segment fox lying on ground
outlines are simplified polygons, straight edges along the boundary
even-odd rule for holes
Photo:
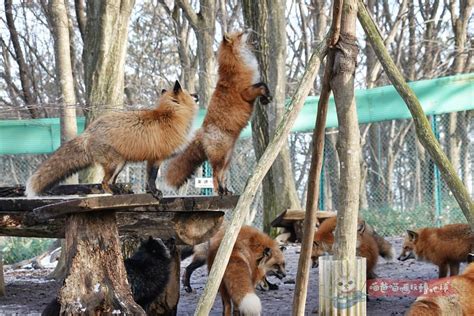
[[[230,316],[232,312],[232,304],[234,309],[234,313],[239,312],[243,315],[260,315],[262,310],[261,301],[255,293],[255,286],[267,275],[272,274],[281,279],[286,276],[285,267],[285,258],[277,242],[264,233],[253,227],[247,226],[243,226],[240,231],[233,249],[219,289],[223,304],[223,315]],[[215,257],[225,231],[220,230],[211,240],[208,258],[208,268],[211,269]]]
[[[107,192],[112,193],[109,183],[115,183],[118,175],[127,161],[142,161],[147,160],[147,190],[158,198],[162,196],[161,191],[156,188],[155,182],[160,163],[174,153],[181,146],[185,143],[198,107],[194,100],[192,95],[182,88],[177,80],[172,91],[164,90],[155,109],[138,111],[107,113],[100,117],[89,125],[83,133],[60,147],[51,157],[41,164],[39,168],[29,179],[26,186],[26,193],[29,197],[38,195],[50,187],[76,172],[94,164],[100,164],[105,172],[101,187]]]
[[[388,260],[392,260],[394,256],[394,251],[392,245],[375,232],[373,228],[362,220],[359,220],[357,236],[357,255],[361,256],[366,258],[366,267],[367,271],[366,275],[369,280],[376,277],[374,271],[379,255]],[[332,248],[335,241],[334,238],[334,232],[337,222],[337,217],[330,217],[323,222],[315,232],[311,256],[314,268],[318,266],[318,259],[321,255],[328,254],[332,254]]]
[[[185,150],[171,161],[166,174],[166,182],[174,187],[179,188],[207,158],[210,162],[213,172],[213,182],[214,190],[220,195],[231,194],[226,185],[226,173],[229,167],[234,146],[243,128],[247,125],[252,113],[254,101],[259,96],[262,104],[268,104],[271,98],[269,90],[266,84],[260,81],[258,63],[247,42],[249,34],[242,32],[238,32],[229,35],[225,35],[218,51],[218,81],[210,101],[206,116],[201,127]]]
[[[411,306],[406,316],[460,316],[467,316],[474,315],[474,263],[470,263],[466,268],[462,275],[455,276],[438,280],[435,284],[429,284],[432,289],[438,284],[439,289],[447,289],[446,293],[442,292],[437,294],[431,293],[419,296],[415,302]]]
[[[407,234],[404,240],[402,251],[398,259],[404,261],[411,258],[423,261],[431,262],[439,267],[439,279],[447,276],[449,267],[450,276],[458,275],[459,271],[460,262],[465,262],[474,244],[474,234],[470,229],[469,224],[450,224],[439,228],[423,228],[415,231],[411,230],[407,230]]]

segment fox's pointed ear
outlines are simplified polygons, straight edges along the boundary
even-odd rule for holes
[[[407,230],[407,233],[410,240],[415,241],[418,237],[418,233],[414,231],[410,230]]]
[[[175,94],[181,91],[182,89],[182,88],[178,80],[176,80],[173,90]]]
[[[232,39],[228,33],[224,33],[223,40],[224,42],[228,43],[232,43]]]
[[[366,228],[366,224],[364,220],[362,220],[358,225],[357,231],[362,234],[365,230]]]
[[[161,92],[161,94],[163,94],[167,92],[167,90],[166,89],[162,89]]]

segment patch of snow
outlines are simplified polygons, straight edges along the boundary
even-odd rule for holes
[[[94,292],[97,293],[100,291],[100,285],[98,282],[94,287]]]

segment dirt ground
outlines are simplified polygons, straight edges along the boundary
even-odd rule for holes
[[[5,272],[6,291],[7,293],[5,297],[0,298],[0,315],[39,315],[46,305],[55,295],[59,287],[57,282],[45,279],[51,269],[35,270],[23,270],[10,270]],[[263,309],[263,315],[291,315],[291,311],[300,244],[289,245],[285,253],[287,261],[287,277],[282,281],[270,278],[270,281],[279,285],[279,290],[266,292],[256,292],[262,301]],[[418,279],[429,280],[437,277],[437,266],[412,260],[401,262],[397,261],[387,262],[381,258],[375,271],[380,278],[412,280]],[[387,297],[375,298],[370,296],[367,305],[367,315],[403,315],[415,297]],[[191,282],[194,289],[194,293],[188,293],[182,290],[178,311],[178,315],[192,315],[199,297],[202,293],[207,277],[207,268],[204,266],[194,272]],[[307,298],[306,315],[317,315],[318,297],[318,269],[312,269]],[[222,311],[221,301],[218,296],[210,315],[220,315]],[[401,238],[392,238],[391,241],[398,253],[401,248]],[[190,263],[190,257],[182,262],[182,269]]]

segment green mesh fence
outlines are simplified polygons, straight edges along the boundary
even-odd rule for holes
[[[362,216],[383,235],[402,235],[407,228],[442,225],[447,223],[466,222],[464,217],[452,194],[431,159],[417,140],[412,120],[394,120],[360,125],[362,144],[362,161],[363,189],[360,194],[361,199],[360,208]],[[474,186],[473,179],[474,157],[474,126],[473,122],[474,110],[454,113],[438,115],[429,117],[436,135],[472,196]],[[323,167],[320,205],[320,209],[338,210],[338,192],[339,164],[336,148],[337,128],[331,128],[326,131],[325,155]],[[24,184],[27,178],[48,155],[0,155],[0,186]],[[311,150],[311,133],[292,133],[288,139],[292,158],[291,161],[299,196],[303,205],[305,200],[306,181],[309,168],[308,154]],[[242,191],[255,165],[255,158],[251,138],[245,138],[239,140],[234,152],[228,182],[230,190],[238,194]],[[144,192],[146,176],[145,163],[130,163],[120,174],[118,181],[132,183],[135,192]],[[194,187],[194,178],[177,192],[163,184],[162,172],[167,167],[165,162],[160,172],[157,185],[168,195],[180,194],[199,195],[209,191]],[[252,207],[249,220],[261,228],[263,215],[261,194],[259,191]],[[202,167],[196,173],[196,177],[203,177]]]

